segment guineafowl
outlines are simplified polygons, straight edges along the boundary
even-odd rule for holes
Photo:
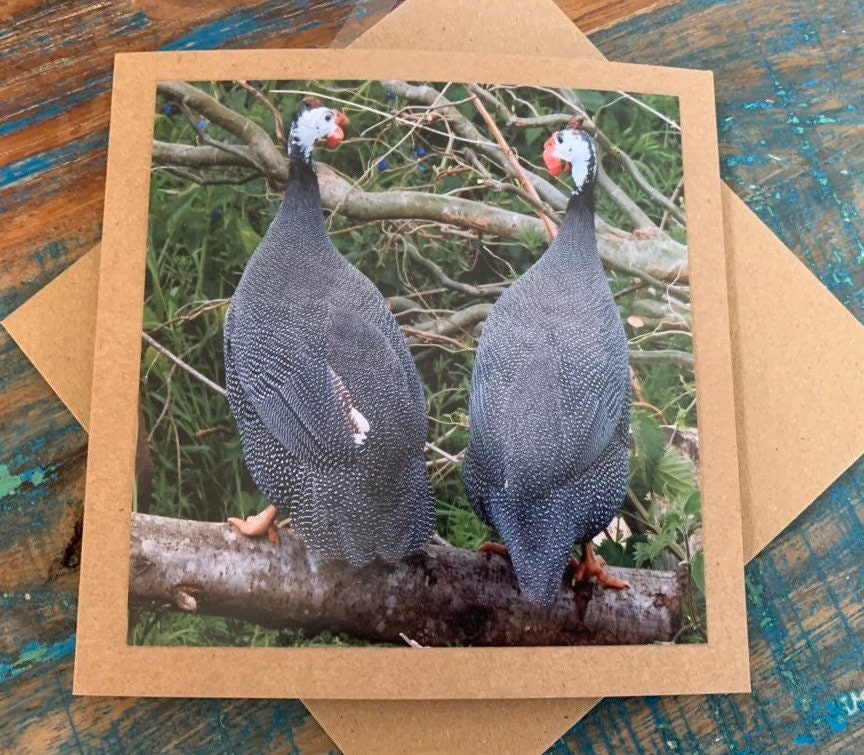
[[[289,513],[293,526],[310,549],[326,559],[338,559],[360,566],[376,558],[392,561],[407,555],[430,539],[434,525],[434,504],[423,455],[428,427],[423,389],[407,344],[380,291],[339,253],[326,232],[317,173],[311,160],[314,144],[323,139],[331,149],[342,141],[346,116],[309,97],[293,123],[288,140],[290,174],[280,210],[246,266],[229,308],[224,333],[227,396],[240,433],[245,461],[252,478],[271,506],[252,518],[228,520],[245,535],[267,534],[278,540],[273,524],[278,513]]]
[[[597,146],[577,118],[546,142],[543,159],[553,176],[570,169],[574,187],[558,235],[541,258],[503,293],[490,311],[477,351],[469,399],[470,442],[463,470],[467,493],[477,513],[497,531],[507,548],[523,598],[546,605],[556,599],[574,543],[582,543],[584,555],[575,572],[578,580],[594,576],[606,586],[620,588],[628,586],[607,574],[590,543],[610,522],[623,503],[628,486],[630,387],[627,338],[599,257],[594,228],[594,186],[598,164]]]

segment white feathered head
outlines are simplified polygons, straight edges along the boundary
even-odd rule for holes
[[[598,155],[595,141],[583,128],[583,118],[577,117],[572,119],[565,128],[553,134],[545,143],[543,154],[544,163],[551,174],[557,178],[562,172],[571,171],[575,193],[580,194],[595,181],[598,169]]]
[[[321,100],[315,97],[308,97],[303,100],[304,105],[295,119],[290,132],[290,145],[299,149],[305,158],[309,158],[315,144],[320,140],[325,140],[327,147],[332,149],[338,146],[344,139],[343,127],[349,123],[348,118],[341,111],[325,107]]]

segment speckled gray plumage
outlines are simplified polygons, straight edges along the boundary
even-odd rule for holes
[[[629,480],[628,447],[631,394],[627,338],[599,258],[594,230],[593,188],[571,199],[558,235],[545,254],[498,299],[486,322],[476,356],[469,403],[471,439],[464,467],[465,486],[478,514],[500,534],[508,549],[522,594],[531,601],[549,603],[555,598],[574,543],[588,542],[609,524],[625,498]]]
[[[241,436],[246,464],[255,482],[267,499],[292,517],[292,524],[312,549],[327,557],[361,565],[377,557],[394,561],[427,542],[434,528],[434,504],[423,455],[427,431],[426,409],[421,384],[407,344],[378,289],[339,254],[325,231],[317,178],[311,166],[292,159],[292,174],[282,207],[246,267],[229,308],[225,326],[226,385],[229,401]],[[334,383],[335,372],[372,428],[362,446],[355,443],[343,402]]]

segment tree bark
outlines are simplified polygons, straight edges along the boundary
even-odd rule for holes
[[[503,556],[432,544],[394,565],[377,562],[357,570],[339,562],[321,562],[290,529],[281,531],[281,545],[241,536],[229,525],[133,514],[129,595],[131,609],[180,611],[236,618],[273,628],[299,628],[311,635],[327,630],[375,642],[403,644],[404,636],[423,645],[541,646],[550,645],[642,644],[671,641],[682,625],[682,573],[610,568],[612,575],[630,581],[631,588],[618,592],[595,584],[562,585],[556,604],[550,607],[533,606],[521,600],[509,562]]]

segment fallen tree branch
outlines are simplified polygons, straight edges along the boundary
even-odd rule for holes
[[[479,323],[484,322],[492,308],[492,303],[483,302],[468,306],[445,317],[439,317],[427,322],[421,323],[416,326],[417,330],[439,335],[450,335],[465,332],[470,332]]]
[[[688,330],[692,329],[692,311],[690,307],[671,299],[660,301],[653,299],[635,299],[632,305],[632,314],[642,317],[645,321],[667,326],[674,326]]]
[[[636,350],[630,349],[630,365],[673,364],[694,369],[694,357],[692,353],[684,351],[672,349],[648,350]]]
[[[281,545],[241,536],[229,525],[133,514],[129,598],[132,609],[179,611],[236,618],[273,628],[298,628],[311,635],[327,630],[375,642],[403,644],[402,634],[425,646],[479,645],[506,646],[641,644],[672,641],[682,624],[682,573],[610,568],[615,576],[629,581],[632,587],[623,591],[608,590],[597,584],[562,585],[556,604],[546,609],[521,601],[509,562],[501,556],[431,544],[398,564],[374,563],[359,570],[337,562],[320,562],[291,531],[283,531]]]
[[[156,165],[178,165],[186,167],[197,167],[223,165],[249,165],[257,167],[273,186],[282,186],[287,179],[288,171],[287,159],[263,128],[244,116],[230,109],[202,90],[185,82],[163,82],[157,87],[160,93],[196,111],[238,139],[244,145],[197,146],[162,143],[154,143],[153,160]],[[437,113],[447,121],[454,133],[481,151],[511,177],[526,179],[543,201],[556,210],[563,211],[567,204],[567,197],[553,185],[538,175],[523,167],[519,177],[498,145],[484,137],[471,122],[439,91],[428,85],[411,85],[401,81],[382,81],[385,86],[399,96],[435,108]],[[643,248],[629,251],[626,262],[622,258],[621,232],[598,219],[601,253],[615,258],[631,267],[644,268],[640,263],[653,256],[659,264],[647,272],[660,278],[687,281],[687,248],[659,230],[653,239],[636,240]],[[646,226],[646,217],[628,197],[625,208],[638,228]],[[328,204],[325,198],[324,204],[331,210],[338,208],[340,213],[363,219],[378,219],[377,215],[349,214],[337,202]],[[347,195],[355,196],[358,192],[343,179],[339,179],[344,185],[339,195],[347,200]],[[470,215],[466,218],[458,218],[453,224],[481,231],[472,224]],[[608,177],[600,176],[601,185],[608,181]],[[423,217],[419,219],[442,220],[436,217]],[[405,218],[400,213],[392,219]],[[538,221],[543,233],[547,229]],[[200,158],[201,162],[195,162],[192,156]],[[382,192],[382,197],[395,192]]]
[[[341,215],[359,220],[429,220],[514,240],[524,240],[526,235],[545,236],[545,226],[539,218],[503,209],[477,201],[457,197],[412,190],[394,190],[383,192],[370,192],[354,187],[325,164],[317,164],[323,206],[332,211],[337,208]],[[652,284],[659,280],[676,280],[683,283],[688,281],[687,249],[663,234],[649,234],[639,237],[613,228],[597,218],[598,247],[601,257],[608,267],[638,276],[641,271],[650,276]],[[214,147],[177,144],[155,141],[153,147],[153,163],[159,166],[207,167],[249,165],[255,162],[250,156],[248,163],[240,157],[248,148],[238,147],[238,155],[225,153]],[[276,188],[284,186],[289,171],[287,158],[282,158],[278,163],[270,166],[264,176]]]

